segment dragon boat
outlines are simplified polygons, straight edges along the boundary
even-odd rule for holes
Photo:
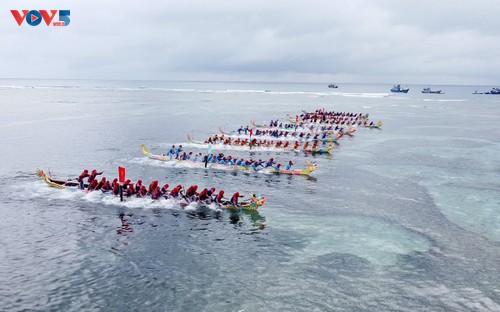
[[[248,151],[264,151],[287,152],[301,152],[315,154],[330,154],[333,148],[333,144],[331,142],[327,147],[321,148],[313,148],[311,147],[307,148],[300,147],[294,150],[293,146],[285,148],[279,148],[271,145],[267,146],[252,146],[247,144],[243,145],[237,145],[218,143],[211,143],[212,148],[216,149],[225,150],[229,150],[231,149],[235,150]],[[189,143],[193,144],[201,148],[208,148],[208,143],[203,142],[194,140],[192,135],[188,134],[187,136]]]
[[[317,140],[318,142],[327,143],[333,143],[338,144],[338,139],[342,138],[342,133],[336,132],[334,137],[330,137],[334,134],[323,133],[327,136],[324,138],[316,138],[311,137],[311,133],[307,133],[301,132],[302,136],[298,135],[300,136],[290,134],[290,136],[286,135],[282,135],[275,136],[267,134],[258,134],[253,132],[251,136],[247,133],[248,134],[241,134],[236,131],[232,131],[228,132],[224,130],[220,127],[218,127],[220,133],[227,137],[236,138],[249,139],[254,138],[258,138],[269,141],[297,141],[301,143],[310,142]],[[287,135],[290,132],[285,131]]]
[[[188,163],[196,166],[199,168],[222,169],[223,170],[239,170],[245,172],[251,173],[256,172],[260,172],[281,174],[296,175],[308,175],[317,170],[318,167],[316,163],[306,162],[307,168],[301,169],[297,169],[289,170],[281,169],[279,170],[267,168],[263,168],[255,170],[251,167],[247,167],[235,165],[226,165],[215,163],[207,163],[207,167],[205,167],[205,163],[201,162],[196,162],[191,160],[187,160],[171,159],[169,157],[162,155],[156,155],[149,152],[146,146],[142,143],[141,147],[144,154],[151,159],[167,162]]]
[[[185,199],[167,199],[163,197],[160,199],[156,199],[153,201],[175,201],[179,206],[184,207],[189,205],[193,205],[201,207],[206,206],[213,205],[217,208],[220,208],[232,210],[248,210],[255,211],[266,203],[266,197],[252,193],[251,192],[249,200],[240,202],[238,205],[234,205],[227,201],[220,204],[213,203],[209,204],[202,202],[190,202]],[[88,193],[89,191],[85,189],[83,190],[79,188],[79,183],[69,180],[66,181],[62,180],[53,179],[50,174],[46,174],[43,170],[37,169],[36,173],[48,186],[60,189],[65,189],[71,191],[78,191]],[[110,192],[101,192],[107,196],[117,196]],[[133,198],[123,198],[126,200],[133,200]],[[89,185],[85,185],[86,188]],[[99,192],[98,190],[93,192]]]
[[[352,137],[356,131],[357,124],[348,125],[346,124],[336,124],[316,122],[309,122],[301,121],[297,122],[289,119],[289,123],[284,126],[272,127],[255,123],[256,122],[252,120],[251,122],[254,127],[264,130],[273,131],[278,131],[298,133],[305,133],[317,135],[323,135],[325,134],[330,137],[333,136],[336,140],[340,139],[343,135],[347,135]],[[342,131],[338,129],[348,128],[348,131]],[[322,140],[328,140],[327,138]]]
[[[314,115],[319,113],[322,114],[332,115],[340,113],[340,112],[331,111],[327,111],[323,109],[322,109],[315,112],[309,112],[305,110],[301,110],[304,116],[305,115]],[[364,114],[360,113],[354,113],[350,112],[352,113],[346,113],[352,116],[350,116],[340,115],[343,117],[352,117],[364,119],[368,119],[369,117],[369,113]]]
[[[360,124],[358,122],[354,125],[341,125],[349,127],[348,131],[344,132],[344,134],[351,136],[352,136],[355,131],[356,131],[356,127],[373,128],[381,128],[383,124],[383,122],[378,120],[377,124],[365,124],[364,122]],[[288,115],[289,119],[288,118],[289,122],[293,124],[296,123],[302,124],[309,127],[313,126],[330,125],[332,125],[329,123],[325,123],[321,121],[314,122],[310,121],[301,121],[295,122],[297,121],[292,120],[290,115]],[[366,114],[363,118],[366,122],[367,118],[368,114]],[[330,119],[326,119],[327,121]]]
[[[269,126],[256,123],[254,120],[251,120],[251,124],[256,128],[273,131],[274,130],[290,132],[303,133],[322,134],[326,132],[329,135],[335,134],[335,131],[332,129],[327,129],[331,125],[325,126],[327,125],[316,125],[310,124],[312,125],[299,124],[295,125],[289,124],[289,127],[278,126],[274,127]]]

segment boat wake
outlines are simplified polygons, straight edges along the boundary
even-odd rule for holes
[[[423,101],[428,102],[464,102],[468,100],[466,99],[423,99]]]
[[[290,149],[286,150],[282,148],[264,147],[252,147],[251,149],[247,146],[233,146],[221,144],[213,144],[212,147],[213,150],[221,150],[244,151],[267,152],[271,152],[294,153],[298,153],[298,151],[294,151]],[[185,142],[183,143],[178,143],[175,145],[181,145],[184,147],[189,147],[208,150],[208,144],[202,144]]]
[[[142,158],[136,157],[136,158],[125,160],[129,163],[133,164],[148,165],[167,169],[168,168],[175,168],[200,169],[205,169],[205,164],[201,162],[181,161],[174,161],[176,160],[168,161],[160,161],[153,159],[141,157]],[[251,170],[249,168],[248,172],[236,169],[238,168],[225,165],[210,163],[208,163],[206,169],[214,169],[227,171],[232,172],[251,173],[255,173],[271,175],[272,173],[267,169],[261,169],[257,171]]]
[[[346,97],[351,97],[370,98],[382,98],[387,97],[391,94],[387,93],[341,93],[338,95]]]
[[[100,191],[88,192],[75,189],[65,189],[63,190],[49,187],[41,181],[36,181],[10,186],[13,197],[19,196],[26,197],[28,193],[29,198],[34,200],[45,199],[49,201],[55,201],[84,202],[106,206],[118,206],[137,209],[158,209],[181,210],[195,210],[201,207],[207,208],[214,211],[220,211],[220,208],[213,204],[200,206],[199,204],[170,199],[153,200],[149,197],[140,198],[134,197],[128,198],[124,197],[124,202],[120,201],[120,197],[109,193],[104,193]]]

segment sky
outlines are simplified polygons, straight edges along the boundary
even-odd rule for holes
[[[160,0],[122,1],[114,0],[2,0],[0,4],[0,78],[95,79],[156,80],[304,82],[489,85],[500,85],[500,0],[455,1],[449,0],[383,0],[277,1]],[[70,24],[64,27],[48,26],[42,22],[39,26],[18,25],[10,10],[70,10]]]

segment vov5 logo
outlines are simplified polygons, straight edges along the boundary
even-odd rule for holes
[[[21,10],[22,14],[17,10],[11,10],[11,12],[18,25],[21,26],[24,20],[29,26],[38,26],[43,20],[47,26],[53,25],[51,26],[68,26],[70,23],[70,10]],[[59,11],[59,16],[58,21],[53,21]]]

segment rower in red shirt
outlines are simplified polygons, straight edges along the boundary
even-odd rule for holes
[[[90,176],[87,169],[85,169],[79,176],[77,180],[79,182],[80,188],[80,189],[84,189],[84,184],[83,180],[85,177],[89,177]]]
[[[238,202],[239,197],[244,197],[240,195],[239,192],[235,192],[231,198],[230,203],[235,206],[238,206],[239,205]]]
[[[187,199],[190,201],[192,201],[196,200],[196,196],[199,194],[195,191],[197,191],[197,185],[191,185],[187,190],[185,194]]]

